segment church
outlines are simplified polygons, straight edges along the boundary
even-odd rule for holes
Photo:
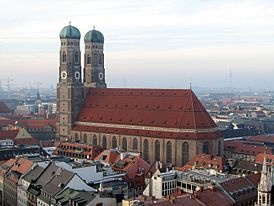
[[[57,134],[60,140],[75,141],[86,144],[99,145],[104,149],[121,148],[127,151],[140,152],[145,160],[152,163],[156,160],[165,163],[169,163],[177,166],[181,166],[188,162],[191,158],[200,153],[205,153],[215,155],[223,155],[223,137],[216,125],[197,97],[191,89],[139,89],[117,88],[108,88],[105,79],[104,54],[104,37],[102,33],[94,29],[87,32],[84,38],[85,47],[84,54],[83,71],[81,65],[81,56],[80,43],[81,35],[79,29],[69,24],[60,31],[60,52],[59,81],[57,85]]]

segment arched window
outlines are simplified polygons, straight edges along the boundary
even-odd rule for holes
[[[83,137],[83,142],[86,143],[87,143],[87,134],[84,134]]]
[[[168,141],[166,145],[166,162],[168,163],[172,163],[172,145],[170,141]]]
[[[117,148],[117,138],[114,136],[112,139],[112,148]]]
[[[76,134],[75,132],[74,137],[75,142],[79,142],[79,137],[77,132]]]
[[[105,150],[107,146],[107,141],[106,136],[103,136],[102,145],[103,149]]]
[[[97,136],[95,135],[93,135],[93,143],[91,144],[96,145],[97,145]]]
[[[103,64],[103,54],[99,56],[99,63],[100,65]]]
[[[209,145],[208,141],[204,141],[206,142],[203,142],[203,153],[208,154],[209,154]]]
[[[185,165],[189,160],[189,146],[187,142],[184,142],[182,146],[182,165]]]
[[[122,149],[126,150],[127,152],[127,139],[124,137],[123,136],[122,143]]]
[[[133,150],[138,150],[138,143],[137,138],[134,138],[133,141],[133,145],[132,146]]]
[[[149,155],[149,143],[147,139],[145,139],[143,145],[143,156],[144,160],[148,161]]]
[[[221,155],[222,154],[221,141],[222,140],[219,140],[217,146],[218,144],[217,148],[218,152],[217,150],[218,155]]]
[[[160,160],[160,143],[157,139],[155,142],[155,160],[158,161]]]
[[[91,57],[88,53],[87,58],[87,64],[91,64]]]
[[[66,53],[64,51],[62,54],[62,62],[66,62]]]
[[[74,62],[77,63],[79,63],[79,56],[78,52],[75,52],[74,58]]]

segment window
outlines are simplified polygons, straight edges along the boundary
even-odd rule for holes
[[[74,61],[75,63],[79,63],[79,56],[78,52],[76,52],[74,57]]]
[[[154,144],[155,148],[154,146],[155,150],[155,160],[158,161],[160,160],[160,143],[157,139],[155,142],[155,146]]]
[[[103,149],[105,150],[107,146],[107,141],[106,136],[103,136],[102,145]]]
[[[126,152],[127,150],[127,139],[124,137],[122,140],[122,150],[123,148]]]
[[[114,136],[112,139],[112,148],[117,148],[117,138]]]
[[[87,56],[87,64],[91,64],[91,58],[89,54]]]
[[[63,52],[62,57],[62,62],[66,62],[66,54],[67,53]]]
[[[79,137],[77,133],[75,133],[74,137],[74,141],[77,142],[79,142]]]
[[[149,150],[149,143],[147,139],[145,139],[143,145],[143,156],[144,160],[148,161],[146,160],[148,160]]]
[[[95,135],[93,135],[93,143],[91,144],[96,145],[97,145],[97,136]]]
[[[103,54],[99,56],[99,63],[100,65],[103,64]]]
[[[84,134],[83,138],[83,142],[86,143],[87,143],[87,134]]]
[[[138,148],[138,143],[137,138],[134,138],[133,141],[133,147],[132,145],[133,150],[137,150]]]
[[[217,150],[219,151],[217,151],[218,155],[221,155],[222,154],[221,141],[220,139],[218,142],[218,146]]]
[[[203,142],[203,153],[208,154],[209,154],[209,145],[208,141],[204,141],[206,142]]]
[[[168,141],[166,145],[166,161],[167,163],[171,163],[172,161],[172,145],[170,141]]]
[[[187,142],[184,142],[182,145],[182,165],[185,165],[189,160],[189,146]]]

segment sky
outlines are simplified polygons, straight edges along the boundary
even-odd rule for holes
[[[72,25],[77,27],[81,33],[81,47],[82,53],[84,47],[83,36],[94,27],[102,32],[105,38],[105,58],[106,80],[109,87],[187,88],[190,81],[193,86],[211,88],[230,87],[274,89],[274,1],[267,0],[137,0],[17,0],[0,0],[0,58],[1,80],[4,88],[8,78],[13,79],[13,87],[34,87],[39,80],[43,87],[55,86],[58,80],[59,52],[60,41],[59,36],[59,31],[71,21]]]

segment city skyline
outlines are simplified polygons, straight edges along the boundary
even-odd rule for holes
[[[117,1],[113,2],[107,0],[98,2],[94,1],[57,1],[37,2],[32,0],[22,1],[5,1],[0,13],[1,21],[0,45],[1,49],[0,55],[2,74],[2,81],[9,77],[13,79],[16,86],[29,85],[38,80],[42,82],[44,86],[56,85],[57,81],[59,46],[59,31],[70,22],[80,30],[82,36],[81,41],[81,51],[83,57],[83,35],[94,27],[105,35],[105,41],[106,80],[109,87],[141,87],[184,88],[188,87],[191,80],[195,87],[229,87],[232,83],[232,87],[242,87],[265,88],[274,89],[274,85],[272,81],[274,60],[274,37],[274,2],[262,1],[187,1]]]

